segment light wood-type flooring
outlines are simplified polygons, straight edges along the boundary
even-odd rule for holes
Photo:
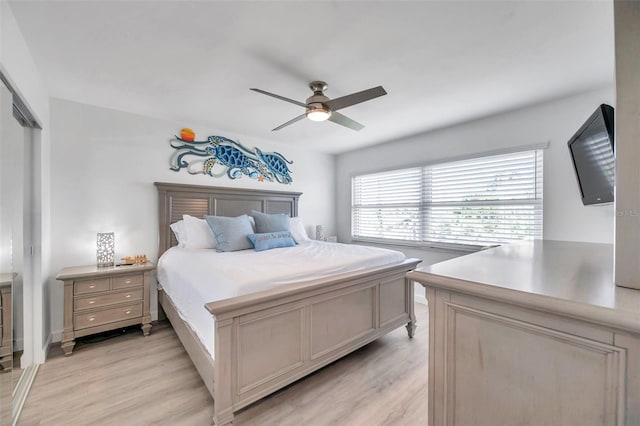
[[[128,333],[102,342],[77,345],[71,357],[65,357],[57,349],[40,368],[19,420],[19,425],[210,425],[213,413],[211,398],[169,323],[164,321],[155,324],[149,337],[143,338],[141,332]],[[409,340],[403,327],[309,376],[255,403],[236,414],[234,426],[312,426],[339,425],[372,426],[377,425],[410,426],[427,425],[428,318],[426,305],[416,304],[418,327],[415,337]]]

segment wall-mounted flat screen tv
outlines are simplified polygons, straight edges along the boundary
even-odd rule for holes
[[[614,140],[614,108],[603,103],[589,118],[567,143],[569,148],[582,198],[583,205],[601,204],[614,202],[615,171]]]

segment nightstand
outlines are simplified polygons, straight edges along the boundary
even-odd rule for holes
[[[107,267],[85,266],[63,268],[56,278],[64,283],[64,329],[62,337],[62,348],[66,356],[71,355],[76,338],[141,323],[144,336],[148,336],[151,328],[150,305],[150,285],[155,264],[148,262],[141,265]]]

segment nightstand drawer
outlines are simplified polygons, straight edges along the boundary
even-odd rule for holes
[[[88,280],[74,282],[74,294],[78,295],[82,294],[86,294],[107,291],[109,290],[109,278],[104,279]]]
[[[139,274],[134,275],[129,275],[113,277],[112,280],[112,289],[119,289],[132,287],[143,286],[143,275]]]
[[[109,323],[143,316],[142,315],[142,303],[138,303],[138,304],[108,309],[96,312],[81,314],[75,314],[74,319],[75,325],[74,329],[80,329],[87,328]]]
[[[128,302],[141,301],[143,298],[143,288],[135,288],[128,291],[121,291],[99,296],[87,297],[80,297],[74,298],[74,309],[77,311],[101,307],[116,304]]]

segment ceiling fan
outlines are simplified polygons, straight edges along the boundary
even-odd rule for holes
[[[255,88],[249,89],[305,108],[306,112],[271,130],[277,131],[298,121],[306,117],[313,121],[323,121],[328,120],[356,131],[363,129],[363,125],[336,111],[344,108],[376,98],[387,94],[383,87],[379,86],[337,98],[331,99],[325,96],[323,92],[327,89],[328,85],[322,81],[313,81],[308,85],[314,94],[306,99],[306,103],[301,102],[262,90]]]

